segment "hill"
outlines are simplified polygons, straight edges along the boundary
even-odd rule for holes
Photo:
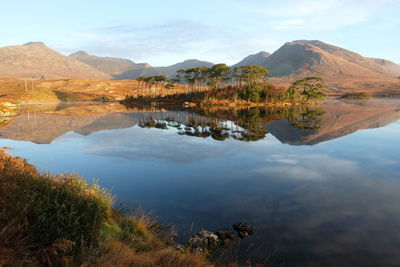
[[[394,94],[398,95],[400,91],[399,70],[400,66],[393,62],[381,59],[373,59],[362,56],[354,52],[318,41],[307,41],[302,40],[290,42],[285,44],[265,60],[263,66],[269,69],[273,77],[270,81],[281,86],[287,86],[292,82],[305,76],[321,76],[327,82],[330,94],[339,94],[365,91],[371,94],[393,95]]]
[[[210,62],[197,60],[198,59],[190,59],[170,66],[164,67],[156,67],[155,69],[162,75],[169,75],[170,77],[175,76],[178,70],[182,69],[186,69],[200,67],[212,67],[214,64]]]
[[[143,68],[138,68],[122,73],[114,77],[117,79],[135,79],[140,76],[164,75],[171,77],[175,77],[178,70],[199,67],[212,67],[214,64],[210,62],[202,61],[194,59],[190,59],[176,64],[164,67],[153,67],[149,65],[144,65]]]
[[[152,66],[146,63],[136,63],[128,59],[117,58],[107,57],[102,57],[91,55],[83,51],[79,51],[70,55],[70,57],[77,59],[79,61],[89,65],[94,68],[100,71],[111,75],[114,79],[118,80],[123,79],[127,79],[130,77],[135,77],[151,75],[156,75],[157,73]]]
[[[267,52],[263,51],[259,52],[260,53],[250,55],[245,58],[241,61],[236,64],[231,66],[233,68],[246,65],[258,65],[262,66],[266,64],[266,60],[271,54]]]
[[[205,66],[207,67],[211,67],[215,64],[209,62],[192,59],[188,60],[168,66],[154,67],[147,63],[136,63],[127,59],[107,57],[102,57],[91,55],[83,51],[79,51],[69,56],[96,69],[107,74],[111,75],[113,79],[118,80],[135,79],[141,76],[167,75],[170,77],[176,76],[178,70]]]
[[[348,61],[359,65],[377,72],[384,74],[388,76],[397,77],[400,73],[400,65],[398,65],[393,62],[387,61],[383,59],[376,59],[364,57],[354,52],[344,49],[340,47],[324,43],[320,41],[315,40],[313,41],[296,41],[299,43],[310,44],[315,46],[329,53],[340,57]]]
[[[73,58],[65,56],[47,47],[44,43],[36,42],[32,42],[23,45],[0,47],[0,77],[28,77],[30,78],[34,76],[37,78],[76,78],[101,79],[110,79],[109,75],[99,71]]]
[[[385,59],[373,58],[368,58],[381,66],[382,70],[383,70],[388,73],[393,73],[398,79],[400,76],[400,65],[393,62]]]
[[[327,77],[345,77],[386,78],[394,76],[386,72],[383,67],[372,60],[363,57],[353,52],[337,47],[329,45],[319,41],[296,41],[287,43],[280,48],[269,57],[265,61],[264,67],[270,69],[272,75],[277,77],[294,75],[298,76],[303,75],[317,75]]]
[[[126,59],[106,57],[101,57],[90,55],[83,51],[78,51],[78,52],[71,54],[70,57],[74,58],[93,67],[102,72],[106,73],[110,75],[120,74],[121,73],[135,68],[136,64],[130,60]]]

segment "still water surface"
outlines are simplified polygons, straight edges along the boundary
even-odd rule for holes
[[[289,116],[284,111],[234,113],[229,111],[192,113],[187,111],[167,111],[135,112],[123,109],[107,113],[95,112],[83,105],[39,109],[23,113],[0,129],[0,145],[10,147],[9,153],[25,158],[40,169],[56,173],[76,171],[85,177],[98,179],[100,184],[110,190],[125,207],[140,207],[155,214],[161,221],[173,223],[180,234],[178,240],[184,242],[193,230],[226,228],[238,221],[248,222],[254,226],[257,234],[244,240],[241,246],[249,251],[252,258],[261,261],[269,255],[273,266],[385,266],[400,264],[400,100],[375,101],[356,103],[333,101],[325,103],[315,117],[306,120],[306,126],[298,123],[305,120],[302,115]],[[201,131],[193,131],[195,125],[201,125]]]

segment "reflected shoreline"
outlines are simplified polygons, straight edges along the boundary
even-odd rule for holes
[[[256,141],[261,140],[270,133],[282,143],[293,145],[313,145],[345,136],[362,129],[381,127],[400,119],[400,101],[360,101],[328,100],[317,106],[302,106],[279,108],[265,108],[251,107],[244,109],[218,108],[177,108],[133,106],[126,107],[118,103],[74,103],[46,105],[31,105],[22,107],[19,115],[6,121],[0,129],[0,138],[25,141],[29,141],[40,144],[49,144],[57,138],[71,131],[87,136],[98,131],[129,128],[137,125],[146,128],[155,128],[167,130],[171,128],[179,129],[178,134],[195,137],[212,138],[221,141],[231,138],[241,141]]]

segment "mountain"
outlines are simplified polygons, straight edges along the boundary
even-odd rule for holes
[[[109,75],[95,69],[90,66],[70,57],[65,56],[47,47],[44,43],[38,42],[32,42],[23,45],[0,47],[0,77],[33,77],[31,76],[50,78],[77,78],[100,79],[110,79]]]
[[[262,51],[258,53],[250,55],[245,58],[241,61],[236,64],[231,66],[233,68],[246,65],[258,65],[262,66],[265,65],[266,61],[266,60],[271,54],[267,52]]]
[[[289,76],[311,76],[315,75],[322,76],[327,79],[352,78],[382,79],[394,78],[400,76],[400,66],[392,62],[386,60],[366,58],[354,52],[316,40],[312,41],[301,40],[290,42],[285,44],[270,56],[265,59],[263,66],[269,69],[272,75],[276,77]]]
[[[78,52],[71,54],[70,57],[74,58],[93,67],[100,71],[111,75],[115,75],[132,69],[136,67],[136,64],[130,60],[126,59],[106,57],[101,57],[90,55],[83,51],[78,51]]]
[[[199,67],[212,67],[214,64],[210,62],[197,60],[195,59],[190,59],[170,66],[162,67],[152,67],[149,65],[142,67],[144,68],[139,68],[122,73],[115,78],[118,79],[135,79],[140,76],[164,75],[171,77],[175,77],[178,70]]]
[[[385,59],[373,58],[368,58],[371,60],[381,66],[381,67],[385,72],[392,73],[398,78],[400,77],[400,65],[393,62]]]
[[[135,79],[141,76],[168,75],[169,77],[173,77],[177,75],[177,70],[191,68],[207,66],[205,67],[211,67],[215,64],[209,62],[192,59],[181,62],[170,66],[160,67],[154,67],[147,63],[136,63],[130,60],[126,59],[107,57],[102,57],[91,55],[83,51],[78,51],[78,52],[71,54],[70,57],[89,65],[99,71],[106,73],[110,75],[116,80]]]
[[[359,65],[372,70],[386,75],[391,76],[397,77],[398,74],[400,74],[400,66],[392,62],[381,59],[373,59],[361,56],[361,55],[351,51],[341,48],[337,46],[332,45],[319,41],[316,40],[312,41],[296,41],[300,43],[302,42],[306,44],[310,44],[315,46],[327,52],[340,57],[348,61]],[[395,66],[395,65],[397,65],[397,71]]]
[[[189,59],[191,60],[186,60],[182,62],[170,66],[164,67],[156,67],[155,69],[162,75],[168,75],[171,77],[176,75],[178,70],[182,69],[186,69],[200,67],[210,67],[214,66],[214,64],[210,62],[197,60],[195,59]]]
[[[151,76],[160,75],[157,70],[157,69],[150,65],[150,64],[145,63],[141,63],[139,64],[135,64],[137,65],[133,68],[124,72],[114,75],[113,76],[114,80],[119,80],[136,79],[141,76]]]
[[[127,59],[107,57],[102,57],[91,55],[83,51],[79,51],[70,55],[70,57],[77,59],[79,61],[89,65],[94,68],[102,72],[106,73],[110,75],[115,79],[119,80],[122,79],[126,79],[130,77],[148,76],[153,75],[157,75],[157,73],[152,66],[146,63],[136,63],[132,61]]]

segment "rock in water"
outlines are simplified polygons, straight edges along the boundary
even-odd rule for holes
[[[204,230],[203,230],[198,233],[194,235],[189,239],[188,244],[191,249],[192,252],[202,252],[206,250],[211,250],[216,249],[219,245],[220,240],[218,236],[214,233],[210,231]]]
[[[235,233],[230,229],[228,229],[224,228],[217,231],[216,234],[219,238],[221,241],[221,246],[225,248],[234,247],[237,243],[237,237]]]
[[[239,237],[243,239],[244,238],[246,237],[254,234],[254,230],[252,226],[250,224],[242,222],[238,222],[238,223],[233,224],[233,229],[237,232],[238,232]]]

